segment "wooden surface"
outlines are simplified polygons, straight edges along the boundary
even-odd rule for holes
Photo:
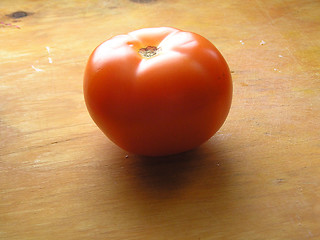
[[[0,5],[0,219],[0,239],[202,239],[295,239],[320,239],[320,91],[320,25],[320,1],[279,0],[265,1],[160,0],[143,3],[126,0],[109,0],[83,1],[1,0]],[[233,105],[226,123],[211,140],[196,150],[180,155],[157,159],[149,159],[129,154],[112,144],[93,123],[86,110],[82,93],[82,78],[87,58],[93,49],[101,42],[112,36],[140,28],[154,26],[171,26],[199,33],[211,40],[226,58],[232,71],[234,86]],[[28,16],[15,18],[24,14],[11,14],[23,10]]]

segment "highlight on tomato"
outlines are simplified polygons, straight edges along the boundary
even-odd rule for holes
[[[160,27],[158,28],[147,28],[134,31],[124,35],[115,36],[99,45],[90,56],[85,70],[83,87],[85,102],[89,113],[96,124],[108,138],[121,148],[133,154],[149,156],[164,156],[184,152],[195,148],[207,141],[216,133],[226,120],[232,102],[232,82],[229,67],[221,54],[211,42],[198,34],[169,27]]]

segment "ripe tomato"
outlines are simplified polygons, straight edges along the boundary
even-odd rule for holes
[[[90,115],[99,128],[116,144],[127,151],[135,154],[151,156],[169,155],[186,151],[195,148],[211,138],[224,122],[229,112],[232,96],[232,84],[230,72],[227,64],[220,52],[205,38],[197,34],[167,27],[147,28],[114,37],[104,42],[95,49],[89,58],[85,72],[84,81],[84,97]]]

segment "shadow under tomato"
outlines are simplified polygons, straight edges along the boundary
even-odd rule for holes
[[[128,235],[134,234],[140,227],[146,236],[168,236],[167,240],[175,238],[175,233],[181,233],[181,239],[186,239],[185,236],[195,236],[191,239],[197,239],[202,236],[200,232],[206,232],[211,229],[225,229],[224,222],[231,219],[233,209],[237,209],[237,203],[233,200],[237,198],[237,193],[231,181],[235,171],[232,167],[232,158],[229,150],[223,142],[212,140],[191,151],[175,155],[163,157],[145,157],[129,154],[126,159],[126,153],[113,145],[108,144],[107,148],[96,153],[97,158],[101,164],[97,169],[97,175],[104,178],[97,178],[96,186],[101,190],[91,199],[94,207],[98,201],[100,208],[94,212],[98,215],[104,214],[106,221],[112,216],[114,226],[119,226],[119,232],[123,232]],[[122,223],[126,223],[125,228]]]
[[[134,162],[129,167],[128,171],[132,171],[131,175],[135,181],[133,182],[139,189],[145,193],[158,198],[161,197],[165,197],[169,195],[174,194],[182,189],[192,178],[192,174],[197,166],[197,154],[198,150],[191,151],[175,155],[163,157],[150,157],[134,156]]]
[[[149,198],[155,198],[160,199],[171,198],[175,196],[187,194],[189,190],[194,191],[197,187],[205,187],[201,184],[205,184],[209,187],[213,187],[216,189],[224,187],[227,175],[228,160],[223,151],[213,144],[205,144],[196,149],[179,154],[169,156],[159,157],[129,156],[127,163],[124,167],[131,180],[129,185],[138,190],[137,193]]]

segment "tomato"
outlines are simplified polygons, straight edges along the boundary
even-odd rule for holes
[[[193,149],[210,139],[223,124],[228,114],[232,98],[232,82],[229,68],[224,58],[212,43],[200,35],[168,27],[147,28],[134,31],[127,34],[116,36],[104,42],[95,49],[89,58],[85,71],[84,80],[84,95],[87,108],[93,120],[106,136],[117,145],[127,151],[138,155],[157,156],[174,154]]]

